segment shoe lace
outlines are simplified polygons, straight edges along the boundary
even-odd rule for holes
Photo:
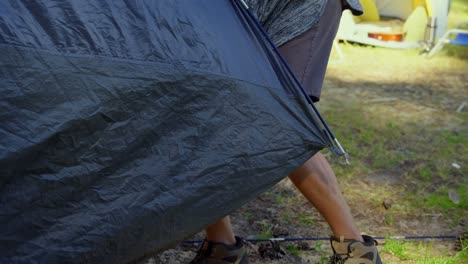
[[[201,253],[201,251],[198,251],[197,254],[193,260],[192,258],[192,262],[191,260],[190,264],[197,264],[201,263],[202,258],[203,260],[204,254]]]
[[[202,244],[202,245],[198,251],[195,257],[189,264],[201,264],[204,259],[209,255],[209,249],[203,249],[203,245],[208,242],[205,240]]]
[[[345,259],[342,258],[341,255],[337,254],[335,254],[330,257],[329,264],[345,264]]]

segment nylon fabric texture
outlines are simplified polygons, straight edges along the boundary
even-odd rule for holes
[[[331,144],[321,124],[267,44],[231,1],[199,0],[195,1],[57,0],[22,1],[6,0],[0,2],[0,263],[129,263],[174,245],[201,230],[204,226],[229,213],[275,184],[321,149]]]

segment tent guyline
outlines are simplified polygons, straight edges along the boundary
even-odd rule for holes
[[[298,241],[327,241],[331,238],[327,237],[284,237],[282,238],[259,238],[245,239],[245,241],[253,243],[264,242],[275,242]],[[460,239],[460,236],[452,235],[442,235],[440,236],[429,235],[425,236],[373,236],[374,239],[386,239],[409,240],[413,240],[434,239]],[[181,243],[184,244],[193,244],[202,243],[204,240],[188,240]]]
[[[246,4],[244,0],[236,0],[232,0],[239,9],[244,11],[243,14],[246,19],[253,21],[255,25],[260,31],[282,63],[286,68],[287,71],[293,79],[295,84],[299,87],[301,92],[306,99],[308,103],[313,109],[313,110],[321,122],[329,136],[335,144],[337,148],[334,152],[339,156],[343,156],[345,160],[344,163],[349,165],[349,156],[331,130],[326,122],[323,117],[318,110],[293,72],[293,71],[267,33],[261,24],[255,16],[250,10],[248,5]],[[241,4],[237,3],[240,1]]]

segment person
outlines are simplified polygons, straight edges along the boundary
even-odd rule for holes
[[[247,3],[279,49],[282,54],[313,101],[318,102],[332,45],[336,35],[343,9],[349,9],[355,14],[362,14],[362,8],[357,0],[251,0]],[[376,242],[369,236],[362,235],[354,222],[348,205],[340,190],[334,173],[330,165],[321,153],[317,153],[300,167],[288,175],[290,179],[300,191],[325,219],[329,225],[333,234],[330,239],[333,252],[331,263],[381,263],[376,246]],[[190,263],[199,264],[248,263],[248,256],[242,238],[235,236],[228,215],[222,219],[206,227],[206,237],[196,256]]]

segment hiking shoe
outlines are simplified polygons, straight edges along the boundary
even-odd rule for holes
[[[348,239],[331,237],[330,241],[334,252],[334,254],[331,258],[330,263],[333,264],[382,264],[381,260],[376,247],[377,243],[372,237],[363,235],[364,243],[353,239]]]
[[[205,240],[201,246],[196,256],[189,264],[249,264],[248,256],[247,251],[242,238],[236,236],[236,245],[227,245],[223,243],[213,242]]]

